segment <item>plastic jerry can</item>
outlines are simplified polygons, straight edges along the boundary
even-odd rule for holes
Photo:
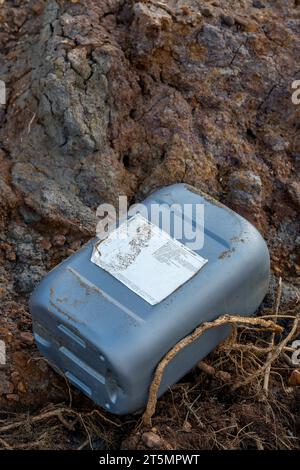
[[[30,303],[35,341],[40,351],[59,373],[64,374],[70,382],[103,408],[113,413],[125,414],[145,407],[151,382],[156,367],[165,354],[180,340],[205,321],[211,321],[224,314],[253,315],[267,292],[269,281],[269,253],[265,242],[257,230],[246,220],[230,209],[188,185],[175,184],[156,191],[142,202],[149,213],[154,206],[160,215],[154,221],[143,212],[130,217],[101,241],[96,237],[50,272],[40,283],[31,296]],[[159,392],[159,396],[182,377],[231,333],[229,325],[208,331],[195,342],[179,352],[165,370]],[[174,240],[178,226],[178,220],[188,228],[189,238],[182,229],[181,239]],[[159,210],[170,215],[170,224],[163,222]],[[197,208],[202,208],[203,221],[196,217]],[[197,243],[192,244],[190,234],[199,235]]]

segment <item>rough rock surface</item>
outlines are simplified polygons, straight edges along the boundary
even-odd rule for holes
[[[30,318],[27,308],[27,296],[44,273],[78,248],[95,230],[95,209],[102,201],[116,203],[117,195],[126,194],[131,202],[140,200],[156,187],[176,182],[186,182],[209,193],[236,210],[256,224],[267,240],[271,251],[273,274],[284,278],[286,302],[298,302],[300,262],[299,247],[299,231],[300,107],[291,103],[292,82],[300,77],[300,3],[294,0],[220,0],[216,1],[188,0],[149,1],[119,0],[56,1],[52,0],[5,0],[0,3],[0,78],[7,84],[7,105],[0,107],[0,295],[1,313],[0,336],[7,344],[7,366],[0,369],[0,403],[6,407],[42,405],[46,401],[65,399],[68,393],[65,382],[54,374],[39,357],[30,339]],[[274,298],[274,281],[268,298]]]

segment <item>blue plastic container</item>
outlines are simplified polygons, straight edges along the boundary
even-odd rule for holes
[[[199,271],[165,298],[152,304],[113,275],[92,262],[91,256],[99,239],[93,239],[80,250],[51,271],[41,282],[32,295],[30,302],[35,340],[40,351],[59,373],[64,373],[71,383],[81,390],[97,404],[113,413],[124,414],[140,409],[146,404],[149,388],[156,366],[171,347],[205,321],[211,321],[224,314],[253,315],[268,290],[269,276],[269,254],[266,244],[260,234],[250,223],[228,208],[195,189],[184,184],[176,184],[156,191],[143,202],[148,207],[156,203],[170,208],[175,202],[181,206],[185,204],[204,204],[204,246],[194,252],[208,261]],[[231,332],[228,326],[209,331],[193,344],[181,351],[168,366],[164,374],[159,395],[182,377],[221,342]],[[189,223],[197,230],[202,230],[192,217]],[[145,275],[150,277],[154,274],[145,266]],[[141,282],[146,283],[141,272]],[[180,242],[186,246],[184,237]]]

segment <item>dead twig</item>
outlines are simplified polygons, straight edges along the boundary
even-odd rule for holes
[[[191,344],[204,334],[207,330],[221,326],[230,324],[232,325],[243,324],[258,325],[276,332],[281,332],[282,328],[271,320],[267,320],[260,318],[253,318],[229,315],[224,315],[211,322],[206,322],[197,328],[192,333],[181,340],[167,353],[157,366],[149,391],[148,403],[142,419],[145,425],[151,426],[151,421],[156,409],[157,399],[157,395],[165,369],[178,353],[187,346]]]
[[[72,423],[66,420],[61,412],[57,416],[59,420],[64,426],[66,428],[70,431],[74,431],[77,420],[77,419],[73,422]]]
[[[11,445],[7,443],[7,441],[0,437],[0,444],[7,450],[14,450],[12,446]]]
[[[237,351],[252,352],[259,356],[262,355],[267,354],[273,351],[274,349],[274,344],[273,346],[263,347],[259,347],[255,345],[250,344],[246,344],[236,343],[237,344],[232,344],[226,345],[222,347],[222,350],[227,351]],[[285,347],[282,350],[290,352],[294,352],[295,348]]]
[[[245,380],[241,382],[239,382],[233,386],[233,390],[235,390],[250,383],[253,379],[258,377],[265,373],[265,372],[279,356],[285,348],[287,344],[291,341],[294,335],[297,330],[299,322],[299,314],[295,319],[293,326],[289,333],[283,341],[276,346],[263,366],[255,371],[255,372]]]
[[[90,444],[90,443],[89,439],[86,439],[77,449],[77,450],[81,450],[85,448],[86,446]]]
[[[269,387],[270,371],[271,373],[272,362],[270,362],[270,360],[272,356],[272,351],[270,351],[267,357],[267,361],[269,364],[265,371],[263,389],[266,395],[268,395]],[[278,287],[275,305],[275,322],[277,322],[277,318],[279,310],[280,303],[282,292],[282,279],[280,276],[278,283]],[[273,349],[275,338],[275,332],[272,332],[271,336],[270,345],[271,349]]]
[[[78,413],[74,411],[67,408],[59,408],[54,410],[53,410],[31,417],[30,420],[31,423],[37,423],[42,421],[48,419],[55,417],[59,419],[61,421],[62,414],[64,413],[73,414],[73,415],[78,417]],[[0,433],[10,431],[24,425],[24,420],[14,422],[4,426],[0,427]]]
[[[81,414],[79,414],[80,419],[83,427],[87,435],[88,440],[89,444],[91,450],[93,450],[93,448],[91,436],[87,427]]]
[[[99,410],[95,409],[88,413],[87,412],[87,416],[91,416],[95,415],[95,414],[108,423],[111,424],[116,427],[120,427],[123,425],[121,424],[116,422],[108,418],[101,413],[100,412]]]

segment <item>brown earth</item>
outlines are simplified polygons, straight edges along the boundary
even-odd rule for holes
[[[205,191],[244,215],[260,229],[270,248],[273,274],[270,290],[261,310],[273,306],[278,276],[284,279],[280,311],[295,313],[299,301],[300,243],[299,220],[300,198],[299,174],[300,164],[300,106],[292,104],[292,82],[300,77],[300,3],[295,0],[144,1],[108,0],[100,1],[0,0],[0,78],[7,84],[7,106],[0,106],[0,306],[1,310],[0,337],[7,345],[7,366],[0,366],[0,396],[1,418],[14,426],[0,430],[0,446],[18,448],[116,448],[152,447],[189,449],[260,448],[299,448],[299,387],[289,387],[291,365],[282,359],[274,364],[268,401],[261,398],[261,378],[249,387],[243,387],[234,392],[227,382],[198,370],[193,371],[160,400],[151,436],[146,435],[138,415],[119,419],[94,409],[93,404],[54,373],[36,350],[31,333],[31,321],[27,305],[28,296],[43,274],[81,246],[95,231],[95,209],[102,202],[116,202],[117,195],[126,194],[131,202],[140,200],[154,188],[176,182],[185,182]],[[263,361],[249,354],[239,367],[242,351],[230,352],[220,349],[207,359],[217,370],[229,372],[233,383]],[[242,335],[242,343],[253,342],[253,335]],[[290,323],[287,319],[284,324],[288,330]]]

